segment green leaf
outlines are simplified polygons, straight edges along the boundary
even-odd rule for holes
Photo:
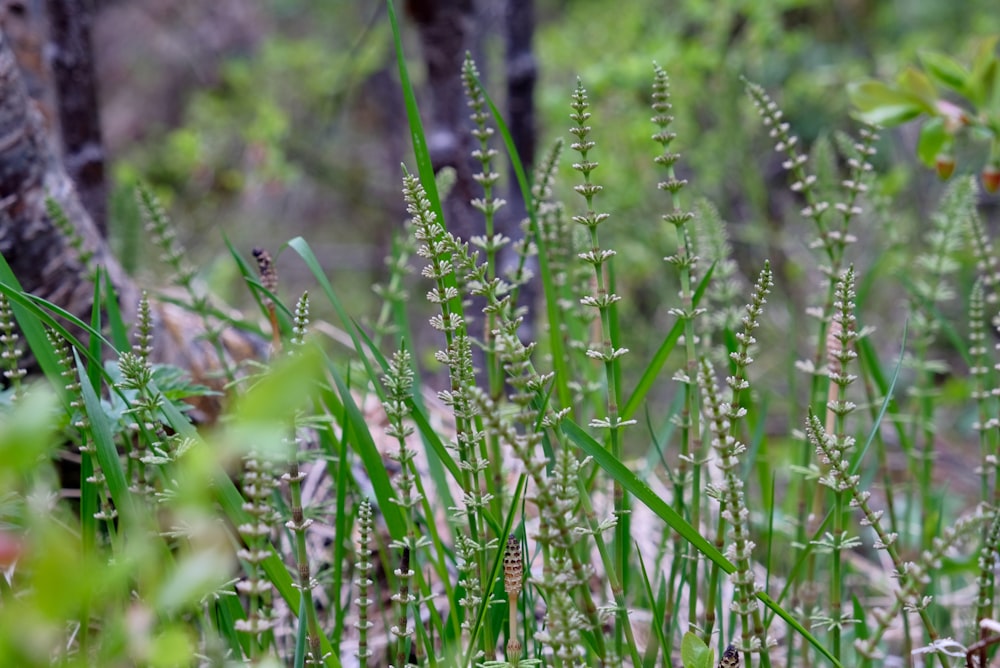
[[[1000,88],[997,84],[1000,77],[1000,63],[994,58],[981,70],[977,70],[970,79],[969,99],[978,107],[989,106],[993,112],[998,108],[997,92]]]
[[[887,127],[901,124],[916,117],[925,112],[933,114],[933,106],[926,104],[917,96],[897,89],[875,80],[869,80],[858,83],[853,83],[848,86],[848,97],[857,109],[856,116],[866,122]]]
[[[180,558],[173,570],[160,586],[156,598],[158,610],[162,610],[168,615],[174,615],[192,607],[197,608],[200,601],[225,584],[230,577],[232,569],[231,558],[221,550],[206,550],[195,551]]]
[[[915,99],[925,104],[928,108],[932,108],[939,95],[933,83],[927,75],[914,67],[908,66],[898,75],[897,80],[898,90],[906,94],[912,95]]]
[[[855,82],[848,85],[848,96],[854,106],[861,112],[868,112],[882,107],[893,106],[920,105],[921,101],[916,95],[906,92],[880,81],[870,79],[859,82]]]
[[[929,76],[937,83],[967,97],[968,88],[969,72],[966,67],[949,56],[938,52],[928,51],[921,51],[918,55],[921,63]]]
[[[995,35],[983,40],[979,45],[973,61],[970,75],[968,79],[968,99],[978,107],[993,107],[995,111],[998,101],[993,98],[998,90],[997,81],[1000,66],[995,51],[999,35]]]
[[[683,636],[681,648],[681,657],[684,668],[710,668],[714,657],[712,651],[699,636],[689,630]]]
[[[319,383],[323,380],[324,356],[318,345],[306,343],[295,354],[279,358],[266,373],[254,382],[247,391],[237,395],[231,415],[232,421],[227,425],[226,434],[235,446],[254,449],[264,454],[281,458],[289,448],[286,438],[295,414],[308,407]]]
[[[53,418],[57,402],[52,390],[43,383],[28,387],[25,395],[15,410],[4,414],[0,422],[0,488],[28,479],[32,471],[37,471],[40,461],[50,456],[58,443],[55,437],[59,424]]]
[[[108,489],[115,506],[123,520],[128,521],[134,519],[134,510],[133,501],[112,434],[112,430],[96,392],[89,380],[87,371],[77,351],[73,350],[76,361],[78,378],[81,384],[81,391],[96,451],[96,455],[105,478]]]
[[[917,154],[922,163],[930,167],[934,166],[936,157],[950,141],[950,136],[945,127],[945,120],[941,117],[935,117],[924,123],[920,131],[917,147]]]
[[[868,124],[883,127],[891,127],[903,124],[919,116],[924,110],[917,105],[893,105],[873,109],[867,112],[862,112],[854,114],[857,119]]]

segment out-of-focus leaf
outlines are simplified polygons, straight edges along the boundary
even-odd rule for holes
[[[849,84],[848,89],[849,98],[858,110],[864,112],[887,106],[905,106],[910,105],[919,107],[921,100],[915,95],[891,86],[883,82],[870,79]]]
[[[31,386],[16,410],[0,418],[0,488],[5,484],[11,484],[38,467],[39,459],[48,455],[57,443],[55,437],[59,422],[54,418],[57,401],[54,393],[43,384]]]
[[[928,111],[933,107],[935,100],[939,97],[938,92],[931,80],[926,74],[912,66],[908,66],[900,74],[897,78],[897,82],[898,90],[904,94],[908,94],[928,107]]]
[[[233,566],[232,559],[222,551],[208,550],[201,550],[185,556],[179,560],[172,574],[163,582],[157,597],[158,608],[172,614],[193,605],[224,585],[229,578]]]
[[[933,112],[933,107],[928,108],[917,96],[898,90],[880,81],[868,80],[848,85],[848,94],[852,104],[857,108],[856,117],[868,123],[887,127],[901,124],[918,116],[925,111],[929,113]]]
[[[981,41],[972,62],[971,74],[968,79],[968,94],[970,101],[978,107],[988,106],[997,107],[997,102],[994,98],[998,91],[997,80],[1000,67],[995,51],[999,36],[994,35]]]
[[[917,117],[924,111],[919,105],[901,104],[899,105],[891,105],[875,108],[865,112],[859,112],[855,114],[858,119],[871,125],[886,127],[890,127],[900,125]]]
[[[920,60],[927,73],[935,82],[964,96],[968,96],[968,88],[969,72],[966,67],[949,56],[941,53],[929,51],[921,51],[919,55]]]
[[[323,378],[324,359],[322,352],[317,346],[307,343],[294,355],[285,357],[275,362],[265,374],[236,399],[232,413],[233,419],[227,424],[226,435],[230,440],[229,445],[239,448],[252,449],[266,456],[283,456],[288,446],[285,440],[296,412],[307,407],[316,390],[317,383]]]
[[[917,154],[920,160],[927,166],[933,166],[935,163],[935,159],[950,138],[945,128],[945,123],[943,118],[934,118],[923,124],[921,129],[917,146]]]

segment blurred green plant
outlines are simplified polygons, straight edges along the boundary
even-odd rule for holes
[[[1000,36],[991,36],[979,42],[969,63],[965,64],[944,53],[928,50],[919,52],[920,67],[908,66],[896,78],[893,84],[870,80],[854,83],[849,87],[849,95],[859,118],[874,125],[891,127],[916,119],[922,119],[916,155],[925,165],[934,167],[940,178],[947,181],[956,168],[956,143],[965,140],[989,144],[989,152],[979,173],[983,186],[990,194],[1000,190],[1000,61],[997,54],[997,43]]]

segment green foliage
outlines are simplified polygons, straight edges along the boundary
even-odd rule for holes
[[[994,35],[979,42],[968,66],[943,53],[921,50],[919,57],[921,68],[909,66],[900,73],[892,85],[873,80],[855,83],[848,89],[860,119],[875,125],[894,126],[918,118],[926,117],[922,123],[917,148],[917,156],[926,166],[934,166],[942,179],[949,179],[955,168],[955,144],[968,138],[989,144],[989,154],[981,171],[984,187],[991,193],[1000,189],[1000,59],[997,55],[998,37]],[[956,96],[961,100],[957,103],[953,101]]]
[[[714,651],[709,648],[699,636],[694,633],[689,631],[683,635],[681,647],[681,656],[684,668],[712,668],[714,661]]]

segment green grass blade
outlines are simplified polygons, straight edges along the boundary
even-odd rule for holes
[[[120,516],[126,523],[134,518],[133,501],[112,434],[112,430],[98,396],[89,380],[89,375],[77,351],[74,351],[78,375],[91,432],[96,449],[96,455],[106,481],[110,495]]]
[[[373,382],[378,378],[378,374],[372,365],[359,336],[359,331],[353,320],[346,311],[312,250],[306,241],[301,237],[297,237],[288,242],[289,246],[299,254],[312,274],[319,284],[324,294],[335,310],[341,322],[342,326],[349,336],[359,358],[365,369],[367,375]]]
[[[0,292],[4,293],[12,303],[12,310],[16,305],[24,308],[20,312],[29,321],[33,317],[37,323],[43,324],[55,332],[86,358],[89,363],[101,365],[101,360],[91,356],[90,350],[53,316],[48,313],[49,311],[85,331],[89,337],[96,338],[110,349],[115,349],[99,332],[94,331],[92,327],[67,311],[46,300],[24,292],[10,284],[0,282]],[[57,380],[61,366],[54,350],[45,336],[43,329],[39,326],[39,331],[46,350],[52,355]],[[29,346],[34,346],[33,339],[29,341]],[[57,388],[61,388],[62,383],[56,383]],[[16,319],[19,311],[15,310]],[[48,372],[43,369],[48,377]]]
[[[100,287],[101,281],[101,270],[99,266],[93,293],[90,325],[91,331],[98,332],[102,331],[102,304]],[[103,370],[103,364],[95,364],[91,363],[88,368],[88,375],[92,386],[96,391],[100,391],[100,383]],[[101,360],[101,339],[90,335],[88,348],[89,352],[88,358],[92,360]]]
[[[688,521],[656,494],[630,470],[581,428],[571,421],[565,420],[561,423],[563,432],[615,480],[619,482],[625,489],[648,507],[692,545],[715,563],[727,573],[735,572],[735,566],[705,538]]]
[[[227,593],[231,592],[231,595],[224,595],[218,598],[215,602],[212,620],[218,633],[232,652],[238,657],[246,655],[249,650],[249,636],[236,630],[236,622],[245,618],[245,613],[234,590],[230,588]]]
[[[251,288],[250,293],[257,305],[260,313],[265,318],[269,318],[269,312],[261,295],[269,297],[276,307],[276,314],[281,332],[290,332],[292,327],[292,315],[288,309],[278,297],[269,291],[260,282],[258,268],[246,260],[225,234],[223,236],[224,242],[240,273],[247,285]]]
[[[397,62],[406,113],[418,174],[434,213],[442,224],[445,220],[439,195],[437,190],[433,166],[427,145],[413,87],[408,73],[401,35],[393,1],[387,0],[387,9],[392,31]]]

